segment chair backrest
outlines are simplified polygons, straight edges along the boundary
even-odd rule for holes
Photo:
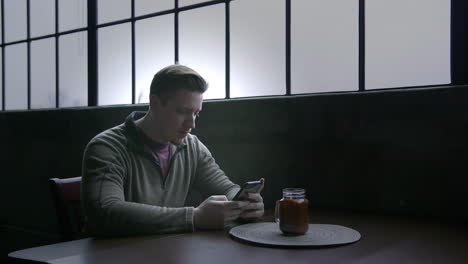
[[[53,178],[49,179],[50,188],[55,207],[60,236],[61,241],[67,241],[81,238],[83,225],[84,222],[81,208],[80,199],[81,177],[75,177],[71,178],[63,178],[65,179]]]

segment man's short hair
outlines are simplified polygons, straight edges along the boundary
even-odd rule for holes
[[[189,91],[204,93],[208,89],[208,84],[202,76],[192,69],[186,66],[178,64],[174,64],[166,67],[162,69],[155,74],[151,83],[150,90],[150,95],[155,95],[159,97],[165,103],[174,93],[180,89],[185,89]]]

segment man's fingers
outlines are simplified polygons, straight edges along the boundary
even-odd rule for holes
[[[249,204],[243,209],[247,211],[252,210],[263,210],[264,208],[264,204],[262,203],[251,203]]]
[[[248,207],[249,202],[247,201],[227,201],[225,202],[224,203],[225,207],[229,209],[238,209],[236,208],[244,209],[247,205]]]
[[[263,190],[264,186],[265,179],[263,178],[262,178],[259,180],[263,183],[262,184],[258,192],[259,193]]]
[[[263,202],[263,199],[261,195],[259,194],[261,193],[248,193],[248,200],[252,202]]]
[[[224,214],[225,218],[235,217],[236,218],[244,211],[241,209],[233,209],[231,210],[224,211],[226,212]]]
[[[248,219],[255,218],[259,218],[263,216],[264,212],[263,210],[248,210],[250,211],[245,211],[238,216],[241,218]]]

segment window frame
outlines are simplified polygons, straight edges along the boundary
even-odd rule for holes
[[[4,0],[1,0],[1,41],[0,45],[2,57],[1,62],[1,74],[2,111],[5,111],[5,47],[22,43],[27,43],[27,78],[28,88],[27,109],[31,110],[31,49],[30,45],[32,41],[50,38],[55,38],[56,102],[55,108],[59,108],[59,36],[86,31],[88,36],[88,106],[98,106],[98,29],[125,23],[131,23],[131,56],[132,84],[131,91],[132,97],[131,104],[135,104],[136,98],[136,85],[135,38],[135,22],[141,20],[170,14],[174,14],[174,63],[179,63],[179,12],[221,4],[225,5],[225,87],[226,91],[224,99],[231,99],[230,86],[230,3],[235,0],[213,0],[179,7],[179,0],[174,0],[174,8],[136,16],[135,11],[135,0],[131,0],[131,18],[98,24],[97,10],[98,0],[87,0],[87,26],[61,32],[59,30],[59,0],[55,0],[55,33],[31,38],[30,33],[30,4],[31,0],[27,0],[27,39],[5,43],[5,35]],[[420,86],[393,87],[377,89],[383,91],[391,89],[436,87],[468,84],[468,71],[467,67],[468,55],[464,48],[468,42],[467,37],[463,34],[464,29],[468,24],[468,18],[464,17],[464,12],[468,11],[468,4],[460,0],[451,0],[450,57],[450,67],[451,82],[445,85],[440,84]],[[285,96],[292,96],[291,89],[291,0],[284,0],[286,14],[285,19],[285,33],[286,42],[284,54],[286,59],[284,72],[286,82],[284,95],[277,95],[278,97]],[[359,41],[358,70],[359,92],[367,91],[365,85],[365,0],[359,0]],[[340,91],[339,93],[347,93],[356,91]]]

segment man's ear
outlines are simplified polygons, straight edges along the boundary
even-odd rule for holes
[[[161,103],[162,103],[160,98],[156,95],[150,95],[150,99],[149,103],[151,108],[155,109],[156,107],[161,105]]]

